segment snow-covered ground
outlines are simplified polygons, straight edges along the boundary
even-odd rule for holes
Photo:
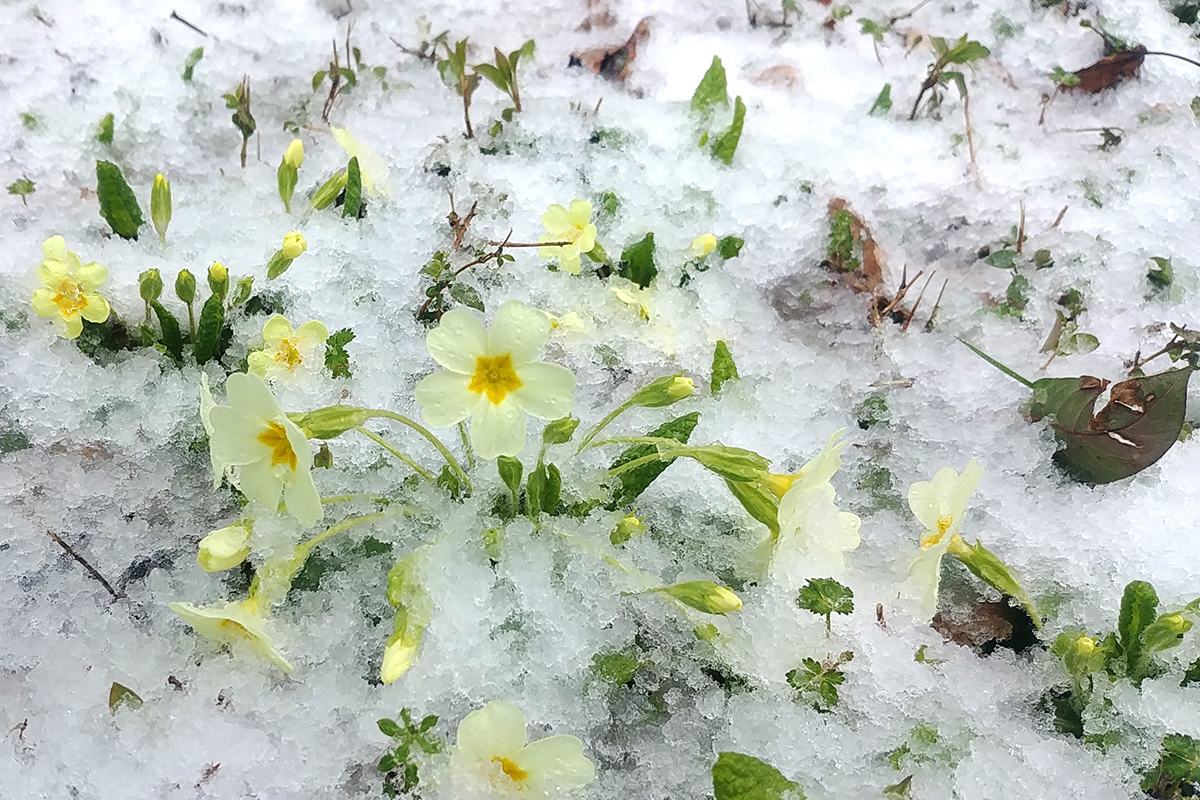
[[[1007,563],[1044,615],[1043,645],[1065,630],[1113,631],[1125,584],[1148,580],[1171,611],[1200,596],[1199,443],[1187,438],[1139,475],[1100,487],[1077,483],[1053,467],[1054,434],[1020,413],[1030,392],[969,352],[960,336],[1027,376],[1125,376],[1136,351],[1155,352],[1200,312],[1195,235],[1200,195],[1200,69],[1151,55],[1138,77],[1099,94],[1059,94],[1039,119],[1055,65],[1074,71],[1101,58],[1101,38],[1078,24],[1101,13],[1111,32],[1153,50],[1196,56],[1193,33],[1155,0],[1092,3],[1071,16],[1024,0],[930,2],[876,40],[860,32],[861,17],[885,23],[909,8],[862,1],[829,27],[831,7],[803,0],[786,27],[750,26],[742,0],[563,2],[188,2],[173,9],[206,36],[173,19],[160,2],[0,4],[0,184],[32,180],[33,194],[0,196],[0,766],[5,797],[380,797],[381,717],[436,714],[446,744],[468,712],[500,699],[523,709],[533,735],[574,734],[597,769],[588,798],[709,797],[717,752],[735,751],[768,761],[813,798],[875,797],[910,774],[912,798],[1133,798],[1166,733],[1200,737],[1200,688],[1179,688],[1184,668],[1200,655],[1197,635],[1162,656],[1163,676],[1107,690],[1113,706],[1087,730],[1118,732],[1102,746],[1056,732],[1039,699],[1068,675],[1044,646],[983,657],[932,630],[905,585],[923,528],[907,508],[908,485],[976,458],[984,472],[961,531]],[[410,511],[346,533],[313,551],[326,572],[309,571],[273,614],[275,642],[296,668],[292,673],[200,639],[166,604],[245,598],[249,573],[206,574],[196,563],[197,542],[242,513],[229,488],[214,490],[198,404],[201,368],[146,347],[90,358],[31,310],[43,240],[57,234],[84,259],[108,266],[102,293],[133,327],[143,319],[138,273],[161,270],[164,306],[187,319],[171,288],[182,267],[203,279],[213,261],[255,282],[291,321],[353,329],[350,379],[322,372],[275,389],[289,412],[347,403],[420,417],[415,384],[435,369],[416,315],[431,280],[420,272],[436,251],[451,251],[450,195],[460,216],[477,203],[464,246],[538,241],[546,208],[580,198],[594,203],[597,238],[611,258],[652,230],[659,274],[645,295],[648,320],[613,290],[629,283],[550,270],[532,247],[464,274],[491,316],[508,299],[583,321],[556,329],[543,356],[576,374],[575,410],[584,430],[654,377],[684,371],[700,389],[678,405],[623,414],[605,435],[640,435],[685,412],[701,413],[691,443],[747,447],[794,473],[841,427],[850,441],[833,481],[839,508],[861,516],[861,543],[840,571],[783,551],[767,573],[751,566],[766,528],[750,518],[717,477],[689,459],[676,461],[635,504],[650,530],[615,548],[608,540],[622,510],[501,522],[493,507],[505,489],[491,462],[475,466],[473,495],[459,503],[353,432],[331,442],[335,466],[313,472],[321,494],[386,493]],[[824,269],[831,198],[844,198],[879,242],[887,296],[918,271],[937,273],[911,327],[868,322],[869,301]],[[536,55],[518,68],[523,110],[490,137],[508,98],[484,81],[470,107],[477,139],[464,139],[461,102],[430,62],[403,52],[443,31],[471,42],[470,65],[536,40]],[[377,677],[393,614],[385,594],[389,567],[419,546],[432,613],[414,666],[390,686]],[[347,159],[329,127],[344,127],[388,163],[387,190],[359,221],[309,208],[308,196]],[[95,160],[118,163],[147,215],[154,174],[169,176],[174,208],[165,251],[148,222],[137,242],[115,237],[97,210]],[[927,37],[968,35],[991,50],[965,71],[977,165],[972,169],[958,90],[949,86],[939,119],[907,117],[933,56]],[[730,166],[711,158],[688,100],[716,54],[747,108],[744,133]],[[735,588],[744,608],[719,618],[668,604],[601,554],[669,583],[705,579]],[[1022,267],[1030,289],[1022,318],[996,313],[1012,276],[977,257],[1012,236],[1024,208],[1026,251],[1050,250],[1052,268]],[[785,679],[806,657],[822,661],[851,650],[837,706],[820,714]],[[1075,321],[1100,347],[1041,366],[1060,295],[1078,289],[1087,308]],[[595,497],[618,447],[575,452],[552,448],[569,501]],[[620,45],[644,17],[651,21],[623,84],[567,64],[572,53]],[[854,613],[826,622],[794,602],[805,579],[832,575],[854,590]],[[329,83],[311,87],[348,29],[366,67],[321,120]],[[225,362],[203,367],[216,389],[261,340],[266,315],[237,312]],[[245,166],[224,99],[248,75],[257,127]],[[679,280],[702,233],[744,238],[740,255]],[[290,216],[277,196],[276,169],[296,130],[306,149]],[[302,537],[294,524],[262,518],[252,541],[255,564]],[[461,797],[445,754],[422,761],[420,797]],[[947,559],[943,605],[999,596]],[[302,231],[309,249],[269,284],[265,265],[290,230]],[[439,454],[411,429],[376,425],[435,474]],[[741,377],[710,394],[709,377],[716,341],[726,341]],[[615,652],[642,662],[628,684],[613,685],[596,665]],[[1174,285],[1156,294],[1147,279],[1152,257],[1171,258]],[[108,708],[114,681],[137,693],[143,705]],[[112,584],[117,600],[47,532],[51,530]],[[537,461],[540,424],[534,420],[521,458],[528,473]],[[867,427],[862,408],[883,402],[885,419]],[[114,115],[111,145],[95,138],[104,115]],[[195,47],[205,48],[189,82],[180,73]],[[894,108],[868,114],[886,82]],[[943,280],[948,281],[931,332],[924,325]],[[326,519],[374,509],[360,500]],[[615,215],[602,211],[604,192],[620,199]],[[1102,151],[1102,127],[1122,137]],[[457,431],[442,437],[463,458]]]

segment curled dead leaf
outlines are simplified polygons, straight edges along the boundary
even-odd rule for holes
[[[645,43],[650,34],[650,17],[640,20],[629,39],[620,46],[608,49],[594,49],[570,55],[569,66],[579,66],[608,79],[623,83],[627,79],[640,46]]]
[[[834,198],[830,200],[828,208],[831,219],[843,211],[848,216],[851,239],[856,248],[861,248],[861,259],[856,269],[827,259],[826,265],[831,271],[839,275],[849,287],[858,292],[874,292],[883,283],[883,256],[881,250],[871,235],[869,229],[859,217],[849,210],[849,204],[843,198]]]
[[[792,88],[804,85],[799,71],[794,67],[787,64],[779,64],[768,68],[749,79],[756,84],[782,88]]]
[[[1139,45],[1129,49],[1117,51],[1101,58],[1096,62],[1073,73],[1075,77],[1079,79],[1076,85],[1062,87],[1068,91],[1080,91],[1090,93],[1098,93],[1126,79],[1136,77],[1148,53],[1146,46]]]

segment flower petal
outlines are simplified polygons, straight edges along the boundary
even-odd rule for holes
[[[563,793],[585,786],[593,780],[596,772],[593,764],[583,753],[582,742],[576,737],[568,735],[555,735],[531,743],[521,750],[512,760],[529,775],[527,782],[529,788],[551,798],[557,798]]]
[[[533,362],[522,365],[516,372],[522,383],[521,387],[512,392],[512,396],[521,409],[530,415],[544,419],[558,419],[569,414],[573,407],[573,393],[576,387],[576,378],[569,370],[561,366],[545,362]]]
[[[77,271],[76,276],[85,289],[91,291],[95,291],[108,278],[108,271],[106,267],[96,262],[91,262],[81,266]]]
[[[947,536],[942,542],[920,552],[911,565],[909,571],[909,580],[921,594],[920,599],[921,609],[930,620],[936,613],[941,570],[941,562],[950,544],[951,537]]]
[[[276,348],[281,340],[293,336],[293,331],[291,323],[282,315],[277,314],[271,317],[265,324],[263,328],[263,338],[265,343],[271,348]]]
[[[476,358],[486,353],[488,336],[487,330],[481,320],[473,313],[464,309],[454,309],[443,314],[438,326],[429,332],[426,342],[428,352],[437,363],[453,372],[463,375],[473,375],[476,368]]]
[[[60,332],[66,339],[75,339],[82,333],[82,318],[78,315],[73,315],[68,318],[59,317],[54,321],[61,322]]]
[[[110,312],[110,307],[108,301],[101,295],[97,293],[91,293],[85,295],[84,299],[86,304],[80,313],[84,320],[95,323],[102,323],[108,319]]]
[[[71,272],[65,262],[59,261],[48,260],[41,263],[38,268],[39,277],[46,286],[52,290],[57,291],[62,282],[71,278]]]
[[[34,291],[32,298],[32,305],[35,312],[39,317],[48,318],[56,316],[58,312],[58,307],[54,300],[55,292],[48,288],[40,288]]]
[[[542,216],[542,222],[548,232],[559,238],[552,238],[547,241],[565,240],[566,230],[571,227],[568,210],[560,204],[552,204]]]
[[[482,708],[472,712],[465,717],[457,728],[456,741],[457,752],[470,759],[490,763],[494,757],[511,758],[521,751],[526,742],[525,719],[520,709],[513,704],[503,701],[493,701]]]
[[[596,237],[596,226],[593,224],[587,224],[584,228],[575,243],[580,253],[588,253],[595,247]]]
[[[329,332],[326,326],[321,322],[317,320],[313,320],[303,324],[295,330],[296,336],[303,340],[311,340],[317,343],[323,343],[329,337]]]
[[[45,240],[43,244],[43,258],[47,261],[65,262],[67,255],[67,250],[65,240],[61,235],[54,235]]]
[[[471,433],[471,440],[478,454],[485,459],[493,459],[501,455],[516,456],[524,446],[526,431],[526,415],[509,399],[507,398],[497,405],[485,400],[479,404],[472,416]]]
[[[210,435],[210,447],[217,458],[225,464],[238,465],[246,464],[270,457],[271,449],[257,439],[267,427],[262,422],[248,418],[228,406],[214,406],[210,411],[208,417],[213,429]]]
[[[311,468],[297,470],[295,479],[286,485],[284,489],[284,498],[288,513],[306,528],[316,525],[323,516],[323,506],[311,474]]]
[[[513,365],[518,367],[535,360],[549,340],[550,324],[545,315],[520,301],[513,300],[503,304],[497,311],[488,334],[486,354],[492,356],[507,354],[511,355]]]
[[[415,388],[415,398],[421,407],[424,420],[432,427],[438,428],[452,426],[465,419],[471,414],[484,398],[483,394],[469,391],[471,377],[447,371],[438,371],[422,379]]]
[[[266,377],[268,373],[276,364],[274,357],[265,351],[255,351],[248,354],[247,359],[248,367],[250,372],[261,377]]]
[[[255,375],[243,373],[233,373],[226,381],[226,392],[230,407],[239,413],[249,418],[268,421],[284,416],[282,409],[263,379]]]
[[[271,464],[271,458],[267,457],[241,466],[238,475],[238,488],[247,496],[265,506],[269,512],[273,513],[277,511],[283,489],[283,482],[275,473]]]
[[[572,199],[567,215],[567,220],[571,226],[578,229],[588,226],[591,220],[593,208],[591,203],[580,199]]]

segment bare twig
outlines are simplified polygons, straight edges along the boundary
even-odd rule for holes
[[[902,332],[906,332],[915,316],[929,286],[937,270],[934,270],[928,277],[915,303],[910,311],[902,328]]]
[[[209,39],[209,35],[201,29],[180,16],[173,10],[170,15],[170,19],[177,21],[195,32]]]
[[[907,278],[907,268],[906,265],[902,272],[902,277],[901,284],[894,298],[881,309],[878,308],[877,304],[873,306],[873,325],[877,326],[901,303],[908,291],[922,275],[924,271],[919,271],[910,282]]]
[[[1016,254],[1022,254],[1025,237],[1026,213],[1023,199],[1020,203],[1020,211],[1018,231],[1018,235],[1016,245]]]
[[[925,325],[926,332],[929,332],[933,330],[936,314],[948,283],[948,278],[943,283],[943,284],[936,300],[935,304]]]
[[[1068,210],[1069,205],[1064,205],[1056,217],[1049,230],[1053,230],[1058,228],[1060,224]]]
[[[111,584],[85,559],[58,535],[51,530],[47,529],[46,533],[70,555],[74,559],[87,570],[92,577],[102,584],[114,600],[126,597],[123,592],[119,592],[113,588]]]
[[[922,0],[918,4],[905,13],[889,18],[888,28],[892,27],[897,22],[912,16],[932,0]]]

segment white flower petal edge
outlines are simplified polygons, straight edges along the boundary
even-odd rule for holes
[[[524,446],[527,425],[524,413],[513,400],[507,399],[498,404],[493,404],[484,398],[480,403],[472,417],[471,432],[471,440],[481,458],[494,459],[501,455],[516,456]]]
[[[200,607],[191,603],[177,602],[170,603],[168,607],[204,637],[219,643],[230,645],[248,644],[256,654],[272,662],[287,674],[294,668],[274,646],[272,639],[267,632],[267,619],[248,608],[252,601],[242,603],[228,602],[214,606]]]

